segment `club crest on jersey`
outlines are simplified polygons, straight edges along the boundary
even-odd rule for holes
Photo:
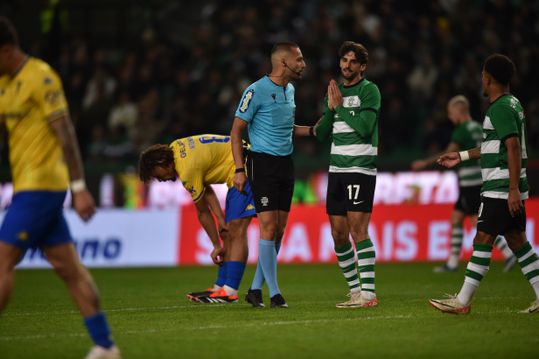
[[[346,96],[348,97],[343,97],[343,107],[347,108],[354,107],[360,107],[361,103],[361,101],[359,97],[357,96]]]
[[[254,89],[249,89],[251,90],[248,90],[243,99],[240,106],[239,111],[242,113],[246,112],[252,99],[254,95]]]

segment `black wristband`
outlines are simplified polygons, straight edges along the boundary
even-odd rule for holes
[[[235,173],[245,173],[245,168],[236,168],[235,171]]]
[[[310,126],[309,129],[309,136],[311,137],[315,137],[314,130],[314,126]]]

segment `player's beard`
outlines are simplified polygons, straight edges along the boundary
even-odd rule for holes
[[[358,77],[359,73],[348,70],[348,71],[346,74],[344,70],[341,70],[341,74],[345,80],[350,81],[351,81],[355,78]]]

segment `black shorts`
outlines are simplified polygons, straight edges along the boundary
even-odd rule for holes
[[[478,215],[477,230],[496,236],[497,235],[503,235],[508,232],[513,231],[525,232],[526,228],[526,217],[525,208],[522,209],[517,216],[512,217],[509,211],[507,199],[496,199],[483,197],[481,203]]]
[[[277,210],[289,212],[291,205],[294,188],[294,166],[291,156],[276,156],[254,152],[249,152],[247,158],[247,169],[248,177],[250,182],[257,213]]]
[[[372,213],[373,201],[376,182],[376,176],[372,176],[359,173],[336,173],[330,172],[328,176],[327,196],[326,205],[326,211],[328,215],[346,215],[347,212],[361,212]]]
[[[459,187],[459,196],[455,204],[455,209],[460,211],[467,215],[473,216],[478,214],[479,208],[481,201],[481,186],[474,186],[470,187]]]

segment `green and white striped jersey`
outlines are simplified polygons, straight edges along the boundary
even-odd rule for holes
[[[507,93],[491,103],[487,111],[483,124],[483,141],[481,145],[481,156],[480,161],[483,181],[482,196],[492,198],[507,199],[509,190],[509,175],[507,149],[504,142],[508,137],[514,136],[518,136],[521,146],[521,170],[519,184],[519,189],[521,193],[521,199],[528,199],[528,183],[526,173],[527,161],[527,139],[525,127],[525,118],[523,108],[517,98]]]
[[[455,128],[452,134],[451,141],[455,143],[459,146],[459,150],[467,150],[477,148],[481,143],[483,134],[482,129],[480,124],[472,120],[469,120],[462,123]],[[469,187],[482,185],[481,169],[478,158],[468,161],[462,162],[457,170],[460,187]]]
[[[352,86],[338,85],[343,97],[343,105],[336,108],[334,112],[328,110],[327,96],[325,102],[325,112],[321,122],[321,132],[325,132],[324,127],[328,129],[332,124],[332,144],[331,148],[329,172],[338,173],[360,173],[375,176],[377,172],[376,164],[378,145],[378,123],[381,100],[380,92],[377,86],[366,79],[362,79]],[[361,116],[362,111],[370,111],[374,113],[370,116]]]

